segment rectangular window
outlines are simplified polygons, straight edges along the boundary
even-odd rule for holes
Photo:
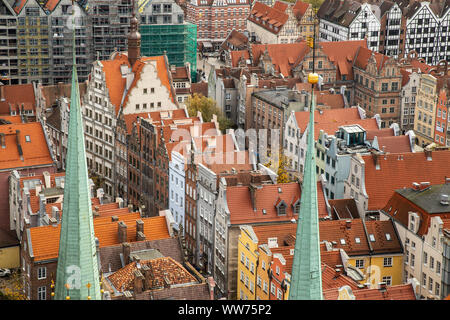
[[[38,300],[46,300],[46,287],[44,286],[38,288]]]
[[[46,277],[46,267],[42,267],[38,268],[38,277],[37,275],[38,280],[45,279]]]
[[[392,277],[390,276],[385,276],[381,279],[383,280],[381,281],[386,283],[386,285],[390,286],[392,283]]]
[[[385,257],[384,260],[384,264],[383,262],[384,267],[392,267],[392,257]]]
[[[362,259],[357,259],[355,263],[356,268],[364,268],[364,260]]]

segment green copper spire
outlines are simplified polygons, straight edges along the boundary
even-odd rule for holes
[[[83,124],[75,56],[75,44],[73,44],[73,63],[68,140],[68,147],[66,161],[66,170],[62,218],[56,279],[55,299],[62,300],[68,297],[72,300],[84,300],[88,299],[97,300],[101,299],[96,248],[94,233],[90,191],[88,180],[88,173],[86,159]],[[74,31],[76,25],[73,23]],[[76,37],[73,35],[74,42]]]
[[[314,37],[308,40],[308,44],[313,50],[313,70],[308,76],[308,82],[312,84],[312,89],[310,115],[307,140],[307,149],[306,153],[301,195],[299,216],[296,235],[296,239],[290,284],[289,297],[290,300],[323,300],[321,270],[320,247],[317,194],[317,185],[315,168],[316,164],[315,157],[314,118],[316,103],[314,95],[314,85],[319,82],[319,75],[314,73],[316,44],[315,46],[316,16],[314,16]],[[316,15],[317,10],[313,9]]]
[[[292,269],[292,274],[290,283],[289,300],[322,300],[322,289],[321,270],[320,249],[319,230],[317,196],[317,185],[315,169],[314,117],[315,101],[314,93],[313,91],[310,112],[310,118],[308,130],[307,148],[305,160],[305,166],[302,187],[299,217],[296,235],[296,239]]]

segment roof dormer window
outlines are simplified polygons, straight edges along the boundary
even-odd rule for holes
[[[286,215],[286,207],[287,207],[286,203],[282,200],[281,200],[276,207],[277,207],[278,216],[279,215]]]

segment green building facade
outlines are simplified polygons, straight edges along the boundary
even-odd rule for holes
[[[178,66],[184,66],[185,62],[189,62],[191,67],[191,77],[193,82],[195,82],[197,70],[197,25],[185,22],[180,24],[152,24],[140,25],[141,41],[141,56],[158,56],[166,53],[169,63]]]

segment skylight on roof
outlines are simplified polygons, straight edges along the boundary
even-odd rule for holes
[[[30,142],[31,140],[29,135],[26,135],[25,138],[26,142]]]
[[[343,245],[345,245],[346,244],[345,239],[340,239],[340,243]]]
[[[375,242],[375,238],[373,234],[369,234],[369,238],[371,242]]]
[[[388,233],[385,234],[387,240],[389,241],[392,240],[391,235]]]
[[[359,244],[360,243],[361,243],[360,239],[361,238],[357,237],[355,238],[355,242]]]
[[[282,189],[279,187],[278,188],[278,192],[281,193],[282,193]]]
[[[264,215],[266,214],[266,209],[262,209],[263,216]]]

